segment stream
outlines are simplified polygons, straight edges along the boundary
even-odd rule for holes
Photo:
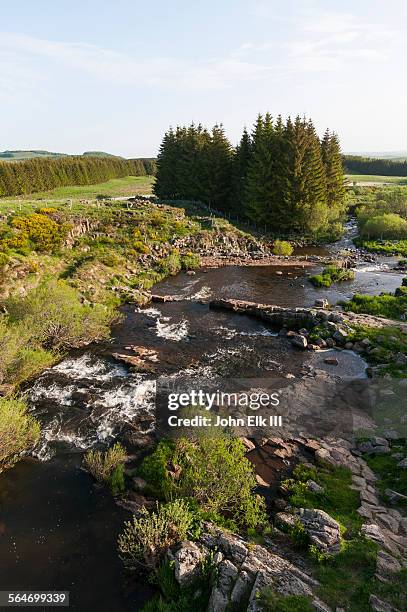
[[[41,440],[34,453],[0,476],[0,589],[51,590],[69,590],[71,609],[85,611],[95,609],[102,612],[138,610],[151,595],[152,589],[146,580],[126,582],[116,548],[117,535],[130,514],[116,504],[110,493],[95,485],[91,477],[80,468],[84,451],[109,444],[120,438],[128,448],[149,436],[154,427],[155,377],[162,373],[175,377],[193,373],[203,378],[272,376],[283,379],[289,374],[298,375],[308,366],[320,368],[339,376],[364,378],[366,364],[360,356],[349,351],[335,352],[339,362],[335,368],[324,363],[325,352],[302,352],[293,348],[287,339],[278,336],[259,321],[234,314],[209,309],[208,302],[216,298],[236,298],[286,306],[312,306],[317,298],[326,298],[331,303],[350,298],[356,292],[374,295],[384,291],[394,291],[401,283],[402,274],[389,270],[394,260],[384,257],[373,264],[359,263],[355,279],[329,288],[313,288],[306,275],[317,273],[321,267],[284,266],[230,267],[197,271],[195,275],[179,274],[161,283],[154,289],[154,293],[177,295],[181,301],[153,304],[141,309],[130,303],[123,308],[124,320],[113,328],[111,342],[73,353],[56,366],[46,371],[26,388],[26,392],[31,411],[42,423]],[[155,374],[137,374],[113,359],[113,353],[132,354],[133,344],[155,350],[158,356]],[[351,226],[345,237],[331,249],[336,251],[351,246]],[[326,255],[326,249],[315,247],[310,255]]]

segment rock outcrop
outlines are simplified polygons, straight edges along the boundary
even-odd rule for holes
[[[302,595],[310,597],[316,609],[329,612],[329,608],[314,595],[319,583],[297,566],[263,546],[249,544],[239,536],[233,535],[207,522],[198,543],[185,542],[174,552],[170,553],[175,562],[175,577],[180,585],[198,572],[202,557],[212,551],[217,576],[211,593],[207,612],[224,612],[241,606],[243,601],[247,601],[247,612],[255,612],[260,611],[258,595],[263,589],[270,587],[282,596],[295,595]]]

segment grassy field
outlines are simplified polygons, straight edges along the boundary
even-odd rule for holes
[[[359,185],[363,186],[388,184],[397,185],[407,185],[407,177],[384,176],[376,175],[368,175],[346,174],[346,178],[350,184],[356,183]]]
[[[32,202],[38,205],[38,201],[46,201],[47,203],[65,201],[69,199],[74,200],[81,200],[85,199],[90,200],[95,199],[99,196],[103,195],[107,197],[129,197],[137,195],[148,195],[152,194],[152,188],[154,181],[154,177],[141,176],[141,177],[129,176],[124,178],[112,179],[107,182],[93,185],[79,186],[70,186],[58,188],[50,191],[31,194],[24,196],[0,198],[0,210],[6,210],[12,206],[17,206],[22,209],[30,208],[29,203]]]

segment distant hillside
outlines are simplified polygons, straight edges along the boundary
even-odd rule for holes
[[[46,158],[44,157],[58,158],[66,155],[62,153],[51,152],[43,150],[7,150],[0,153],[0,160],[5,161],[12,161],[29,159],[34,158]]]
[[[407,161],[402,158],[398,160],[394,159],[366,157],[354,155],[343,155],[343,161],[346,172],[352,174],[371,175],[394,176],[404,177],[407,176]]]
[[[106,152],[98,151],[87,151],[83,153],[83,156],[102,157],[114,157],[122,159],[124,159],[123,157],[114,155]]]
[[[68,154],[62,153],[52,152],[44,150],[7,150],[0,153],[0,161],[16,161],[35,158],[59,158],[68,156]],[[109,153],[100,151],[85,151],[82,156],[103,157],[114,157],[119,159],[123,159],[122,157],[113,155]]]
[[[383,159],[395,161],[407,161],[407,151],[395,151],[391,152],[350,152],[345,154],[345,157],[360,157],[374,159]]]

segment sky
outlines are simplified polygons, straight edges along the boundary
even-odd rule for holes
[[[0,149],[44,149],[75,154],[88,150],[101,150],[128,157],[155,156],[164,132],[171,126],[195,122],[210,126],[222,122],[233,144],[237,142],[244,126],[251,128],[258,113],[270,111],[272,115],[305,115],[312,118],[320,134],[328,127],[338,133],[344,151],[407,151],[406,101],[407,97],[407,2],[402,0],[207,0],[200,2],[188,0],[36,0],[2,1],[0,28]]]

